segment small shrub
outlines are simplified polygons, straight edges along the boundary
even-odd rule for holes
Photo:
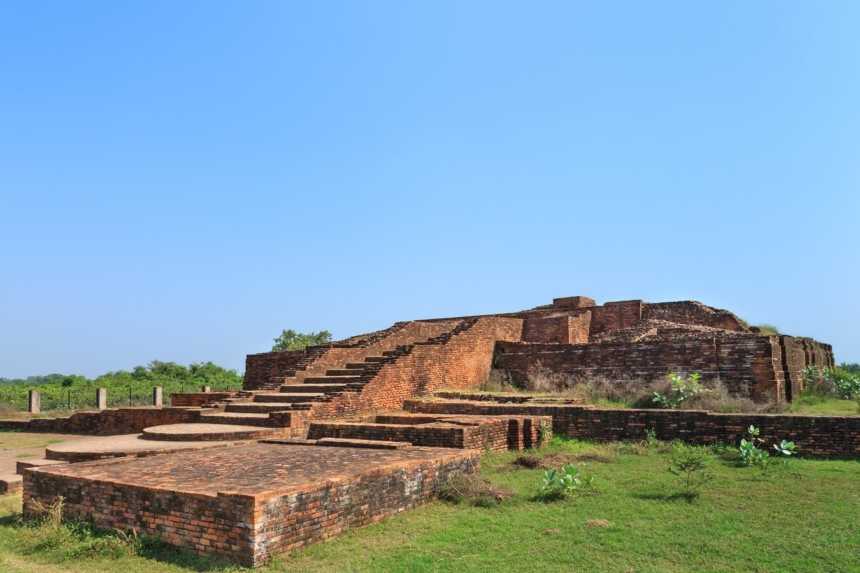
[[[824,396],[831,396],[843,399],[852,399],[860,397],[860,374],[855,373],[848,369],[840,367],[834,368],[820,368],[813,366],[809,366],[804,369],[803,374],[806,393]]]
[[[700,495],[700,489],[714,478],[708,470],[708,464],[710,460],[709,454],[703,448],[692,447],[679,443],[674,445],[668,468],[669,472],[677,477],[684,490],[684,497],[691,501]]]
[[[477,507],[489,507],[497,505],[510,496],[510,492],[495,487],[487,480],[475,474],[461,474],[450,477],[441,488],[439,492],[440,499],[456,504],[464,502]]]
[[[676,373],[670,373],[668,376],[670,387],[667,392],[653,392],[652,397],[652,401],[655,406],[662,408],[672,409],[680,407],[684,402],[706,390],[699,381],[701,377],[699,373],[693,373],[686,377]]]
[[[760,431],[756,426],[750,425],[747,431],[747,438],[742,438],[740,442],[739,449],[740,459],[743,465],[764,467],[767,464],[769,456],[768,452],[758,447],[764,441],[759,438]]]
[[[593,477],[583,475],[574,465],[568,464],[558,469],[549,469],[544,472],[540,489],[537,498],[541,501],[548,502],[567,498],[577,493],[587,491],[593,489]]]

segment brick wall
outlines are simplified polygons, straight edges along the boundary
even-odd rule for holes
[[[36,514],[37,503],[52,504],[58,496],[64,497],[64,518],[87,521],[102,529],[135,530],[142,534],[156,536],[170,545],[185,547],[202,554],[219,554],[247,566],[261,565],[274,553],[286,551],[335,536],[347,528],[363,525],[410,508],[435,496],[451,474],[477,471],[480,453],[473,450],[451,452],[438,449],[439,454],[408,461],[372,464],[336,478],[264,494],[201,493],[123,483],[99,479],[99,470],[106,464],[128,464],[126,460],[101,461],[70,468],[68,475],[56,470],[26,470],[24,474],[24,515],[30,517]],[[314,448],[330,453],[339,448]]]
[[[400,408],[404,400],[444,388],[461,389],[477,387],[487,379],[492,362],[494,344],[498,340],[520,340],[522,333],[522,319],[491,317],[478,318],[472,326],[449,339],[446,343],[421,345],[416,345],[409,354],[403,355],[393,362],[384,365],[374,377],[360,392],[344,394],[327,402],[314,405],[309,413],[314,419],[379,410]]]
[[[638,323],[642,318],[642,314],[643,304],[641,300],[632,300],[628,301],[608,302],[601,306],[591,308],[590,335],[596,335],[611,330],[631,327]]]
[[[93,435],[115,435],[139,433],[146,427],[169,424],[198,422],[201,414],[200,410],[180,408],[156,408],[125,408],[86,412],[77,412],[68,417],[56,418],[38,418],[30,420],[0,420],[0,429],[33,432],[63,433]]]
[[[531,342],[558,343],[567,344],[582,344],[588,342],[590,329],[591,311],[580,311],[576,313],[544,317],[540,316],[525,318],[522,337],[524,341]]]
[[[170,395],[170,399],[172,407],[201,407],[207,404],[214,402],[222,401],[226,399],[237,395],[237,392],[200,392],[196,393],[175,393]]]
[[[642,311],[642,319],[658,319],[681,324],[700,325],[735,331],[746,331],[747,329],[734,314],[728,311],[707,306],[695,301],[676,301],[678,302],[650,303],[645,304]]]
[[[295,351],[286,351],[251,354],[246,356],[246,362],[243,388],[247,390],[253,390],[265,388],[271,385],[271,380],[280,376],[284,376],[286,372],[294,370],[300,361],[308,355],[304,349]]]
[[[403,406],[410,412],[437,414],[552,416],[554,433],[574,438],[597,440],[639,440],[644,438],[647,430],[653,429],[661,440],[677,439],[698,444],[737,444],[751,424],[760,428],[762,439],[771,444],[783,439],[795,441],[803,456],[848,457],[860,457],[860,417],[724,414],[685,410],[598,409],[588,406],[566,405],[494,403],[482,402],[409,400]]]

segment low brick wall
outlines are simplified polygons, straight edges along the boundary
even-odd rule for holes
[[[15,430],[29,432],[41,432],[95,435],[99,436],[128,434],[141,432],[146,427],[169,424],[197,422],[200,418],[201,410],[171,407],[164,408],[124,408],[75,413],[68,417],[52,418],[37,418],[29,420],[0,420],[0,430]]]
[[[756,425],[761,431],[761,438],[769,444],[785,439],[796,441],[802,455],[832,457],[860,457],[860,417],[723,414],[689,410],[599,409],[588,406],[536,404],[507,404],[486,402],[408,400],[403,406],[410,412],[440,414],[552,416],[554,433],[574,438],[597,440],[638,440],[644,438],[648,429],[654,430],[659,439],[668,440],[677,439],[696,444],[738,443],[750,425]]]
[[[476,471],[479,465],[479,451],[412,448],[390,451],[349,448],[258,444],[226,448],[219,448],[173,456],[112,460],[26,470],[24,476],[24,516],[34,516],[38,503],[51,504],[60,496],[64,497],[64,517],[87,521],[102,529],[137,530],[140,534],[154,535],[172,545],[188,548],[200,554],[219,554],[247,566],[260,566],[276,553],[286,551],[338,535],[346,529],[373,522],[431,499],[452,474]]]

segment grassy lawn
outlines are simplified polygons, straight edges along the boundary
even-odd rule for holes
[[[860,402],[854,400],[850,400],[812,395],[802,395],[791,403],[790,409],[789,413],[795,414],[816,415],[849,416],[856,416],[860,415]]]
[[[672,496],[680,491],[675,478],[666,471],[669,455],[664,446],[604,445],[558,440],[539,454],[556,465],[569,460],[594,476],[598,493],[553,503],[534,502],[543,470],[518,469],[513,463],[516,453],[487,455],[483,462],[483,474],[497,486],[513,491],[513,496],[495,507],[483,508],[436,502],[278,559],[263,572],[312,571],[520,571],[679,572],[683,571],[840,572],[860,571],[860,461],[793,460],[791,468],[763,477],[757,469],[738,467],[732,460],[715,457],[710,465],[715,478],[695,502]],[[5,498],[0,504],[0,571],[12,573],[121,570],[140,573],[235,570],[230,565],[194,557],[156,544],[145,544],[136,554],[88,533],[47,534],[20,525],[13,515],[19,498]]]

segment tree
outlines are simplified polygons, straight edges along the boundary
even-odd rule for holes
[[[301,350],[309,346],[330,344],[332,335],[328,330],[322,330],[318,332],[300,333],[291,329],[285,330],[274,340],[272,351]]]

